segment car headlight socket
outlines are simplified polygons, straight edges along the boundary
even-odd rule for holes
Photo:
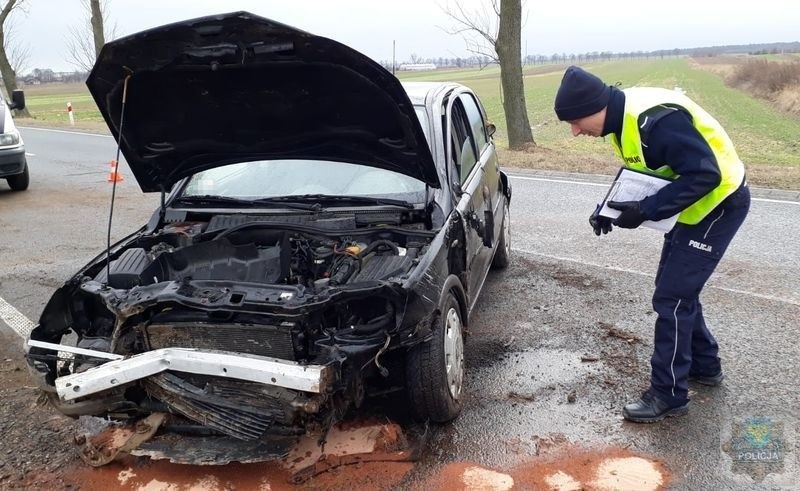
[[[11,146],[19,144],[20,138],[19,133],[15,131],[0,134],[0,146]]]

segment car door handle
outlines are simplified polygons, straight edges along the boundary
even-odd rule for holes
[[[493,246],[494,238],[494,213],[490,210],[484,210],[484,220],[482,223],[481,227],[483,230],[482,236],[484,246],[491,248]]]

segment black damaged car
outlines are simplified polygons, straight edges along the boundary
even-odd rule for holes
[[[404,389],[418,418],[444,423],[458,415],[463,397],[463,337],[489,268],[509,264],[511,186],[499,166],[484,108],[471,90],[455,83],[401,83],[380,65],[344,45],[243,11],[179,22],[106,43],[88,79],[88,87],[143,192],[161,193],[161,204],[146,225],[95,258],[54,293],[28,341],[27,363],[52,402],[62,413],[134,421],[160,411],[170,421],[160,429],[259,443],[326,428],[371,394]]]

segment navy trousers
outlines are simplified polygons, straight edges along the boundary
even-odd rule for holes
[[[705,323],[699,296],[702,290],[746,216],[750,205],[750,193],[747,185],[743,184],[740,188],[714,209],[709,215],[696,225],[678,224],[666,235],[656,277],[653,307],[658,316],[655,327],[654,350],[651,360],[651,383],[650,392],[673,406],[685,404],[688,400],[688,375],[716,375],[721,370],[717,342]]]

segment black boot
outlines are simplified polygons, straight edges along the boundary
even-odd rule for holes
[[[719,386],[725,377],[724,373],[721,371],[715,375],[709,376],[705,375],[689,374],[689,381],[693,381],[703,385],[715,387],[715,386]]]
[[[653,423],[664,419],[668,417],[684,415],[688,412],[688,403],[678,406],[670,406],[664,401],[646,391],[638,402],[626,405],[623,409],[623,416],[626,420],[643,423]]]

